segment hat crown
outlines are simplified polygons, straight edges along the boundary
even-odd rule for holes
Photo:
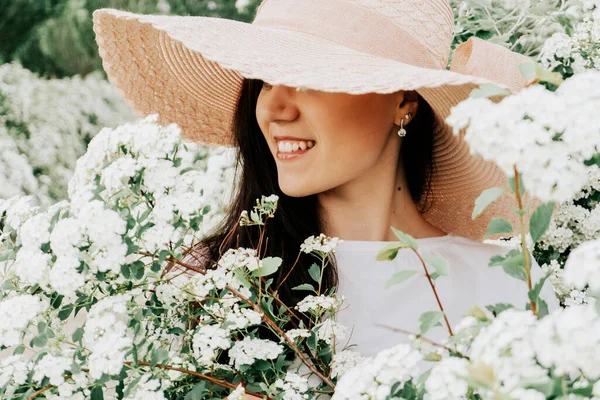
[[[303,19],[318,16],[329,22],[327,28],[340,33],[340,27],[330,26],[341,20],[345,21],[362,19],[360,26],[360,34],[367,42],[369,37],[376,37],[380,40],[382,33],[389,32],[389,44],[397,47],[393,50],[400,53],[406,50],[403,46],[397,46],[399,36],[408,36],[420,45],[433,59],[438,68],[445,68],[448,62],[453,35],[454,25],[454,15],[448,0],[319,0],[315,2],[304,0],[263,0],[258,9],[255,21],[262,25],[262,18],[261,13],[270,14],[268,8],[275,8],[285,4],[289,7],[289,15],[282,15],[281,10],[277,17],[283,20],[289,18],[296,20],[296,24],[301,24]],[[303,3],[310,3],[313,8],[316,2],[320,7],[311,15],[301,12],[294,12],[294,7],[301,10]],[[332,4],[337,4],[336,14],[343,13],[352,18],[328,18],[325,14],[333,12]],[[359,51],[364,51],[364,46],[359,46]],[[342,43],[350,48],[355,47],[346,43]],[[398,35],[398,30],[402,30],[402,35]],[[306,33],[311,33],[309,26]],[[273,19],[273,14],[267,18]],[[287,29],[284,24],[281,29]],[[369,25],[370,20],[375,23]],[[349,28],[356,29],[356,25]],[[321,32],[316,33],[323,37]]]

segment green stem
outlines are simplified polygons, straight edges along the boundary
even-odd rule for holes
[[[514,176],[516,197],[519,210],[520,227],[521,239],[521,244],[524,260],[524,267],[527,279],[527,285],[530,292],[532,289],[531,271],[530,260],[530,254],[526,242],[526,233],[523,209],[523,204],[520,191],[519,174],[515,165],[514,167]],[[535,316],[537,314],[537,310],[536,303],[532,300],[530,300],[530,304],[531,310]]]

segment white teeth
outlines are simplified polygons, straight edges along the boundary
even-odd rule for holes
[[[282,153],[291,153],[300,150],[304,151],[305,150],[314,147],[315,143],[314,141],[280,141],[277,143],[278,151]]]

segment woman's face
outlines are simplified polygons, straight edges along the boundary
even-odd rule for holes
[[[280,86],[271,86],[265,83],[258,97],[256,108],[256,118],[276,162],[280,188],[287,196],[302,197],[331,190],[361,177],[367,177],[370,170],[381,167],[381,163],[392,163],[397,167],[400,139],[396,133],[401,119],[409,112],[415,115],[416,101],[403,101],[406,95],[403,91],[387,94],[372,93],[357,95],[316,91],[296,91],[294,87]]]

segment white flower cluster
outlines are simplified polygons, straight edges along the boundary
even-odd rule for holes
[[[277,358],[284,349],[282,345],[269,340],[246,337],[241,340],[236,342],[229,351],[230,360],[230,364],[235,366],[235,368],[239,370],[242,365],[251,365],[257,360],[272,360]]]
[[[591,69],[600,70],[600,21],[600,3],[594,0],[591,1],[587,0],[583,2],[583,20],[575,26],[574,31],[571,35],[561,32],[556,32],[549,38],[545,42],[540,53],[539,58],[543,66],[548,69],[555,70],[560,66],[565,67],[570,67],[573,73],[579,73]]]
[[[197,162],[207,151],[192,143],[183,142],[180,135],[180,128],[174,124],[164,127],[156,124],[157,115],[151,115],[135,124],[126,124],[114,129],[105,128],[90,141],[87,153],[77,161],[77,165],[73,178],[69,183],[69,195],[73,210],[80,210],[94,197],[99,188],[95,178],[100,176],[101,198],[111,207],[126,207],[134,204],[131,214],[135,216],[145,215],[151,226],[144,230],[141,240],[145,248],[151,252],[166,248],[168,241],[175,242],[183,237],[184,232],[173,227],[180,218],[190,224],[197,217],[203,219],[196,236],[202,236],[221,220],[230,199],[232,188],[234,152],[223,149],[213,150],[204,155],[205,163]],[[133,193],[131,180],[139,179],[143,170],[142,192],[153,199],[151,204],[147,201],[139,202],[139,194]]]
[[[558,310],[539,320],[530,311],[506,310],[486,325],[473,331],[474,337],[469,349],[463,352],[470,358],[445,357],[433,368],[425,383],[425,387],[429,400],[442,399],[465,399],[471,383],[475,393],[485,399],[501,396],[514,399],[527,399],[542,400],[546,398],[541,389],[551,384],[553,377],[559,378],[564,377],[572,382],[585,381],[594,384],[600,377],[600,354],[597,350],[600,343],[600,317],[592,305],[580,305]],[[475,328],[473,321],[464,324],[463,328],[470,326]]]
[[[471,153],[480,155],[483,159],[495,162],[507,176],[514,176],[514,166],[519,170],[527,190],[543,201],[555,201],[560,202],[570,200],[587,183],[587,168],[582,162],[600,151],[600,122],[595,116],[600,106],[600,71],[588,71],[569,78],[554,93],[539,85],[529,87],[514,95],[506,97],[499,103],[493,103],[489,98],[470,98],[452,108],[451,114],[446,120],[453,128],[456,135],[466,128],[464,138],[469,145]],[[565,111],[569,109],[568,118],[561,118]]]
[[[125,356],[133,343],[132,335],[128,330],[129,315],[127,303],[132,300],[130,295],[115,295],[106,297],[92,306],[87,317],[84,329],[84,339],[86,347],[91,351],[88,360],[90,378],[98,379],[104,374],[119,374],[126,360]]]
[[[0,107],[3,111],[0,117],[0,197],[5,199],[15,196],[31,195],[36,204],[45,206],[66,197],[68,181],[72,175],[77,158],[84,154],[88,140],[96,135],[101,127],[112,126],[134,120],[136,115],[125,103],[114,87],[98,74],[90,74],[84,78],[76,77],[60,79],[43,79],[16,63],[0,65]]]
[[[404,343],[378,353],[374,358],[369,358],[343,375],[336,386],[336,390],[332,398],[333,400],[342,399],[362,399],[385,400],[390,394],[393,385],[397,383],[402,384],[419,376],[419,363],[422,359],[420,353]]]
[[[350,350],[343,350],[343,351],[335,353],[331,364],[331,377],[334,378],[342,376],[361,363],[366,361],[366,357],[360,353],[356,351]]]
[[[12,355],[4,358],[0,360],[0,387],[6,387],[7,391],[6,394],[10,397],[14,391],[18,386],[26,383],[31,367],[31,363],[22,355]]]
[[[570,285],[579,290],[584,289],[589,286],[589,289],[593,294],[600,295],[600,239],[589,241],[582,244],[570,253],[565,265],[563,277],[566,284]]]
[[[489,368],[494,380],[492,390],[511,395],[514,390],[527,383],[536,384],[543,384],[549,382],[548,371],[536,362],[536,354],[529,340],[531,332],[536,326],[537,318],[529,311],[519,311],[510,309],[501,313],[489,326],[482,328],[479,334],[473,341],[469,356],[473,365]]]
[[[48,304],[37,296],[25,294],[20,294],[10,298],[0,301],[0,346],[12,346],[20,344],[23,336],[32,322],[44,311],[48,308]]]
[[[192,339],[192,347],[194,354],[200,365],[208,367],[212,366],[219,350],[228,350],[231,346],[231,334],[229,330],[216,325],[201,325],[195,332]]]
[[[429,377],[426,381],[425,386],[427,392],[430,400],[460,400],[465,399],[468,389],[468,384],[466,380],[469,375],[467,368],[468,360],[461,358],[449,357],[433,367]]]
[[[539,321],[530,337],[531,345],[537,357],[538,362],[547,369],[554,368],[554,374],[558,376],[566,376],[573,380],[581,376],[594,381],[600,379],[600,351],[600,318],[593,305],[581,305],[558,310]]]
[[[286,376],[282,379],[277,379],[274,384],[276,388],[280,388],[283,392],[283,398],[287,400],[301,400],[309,398],[308,394],[305,394],[309,387],[309,383],[307,378],[292,372],[287,372]]]
[[[334,312],[340,309],[346,299],[343,295],[338,297],[337,295],[328,296],[322,295],[316,296],[312,295],[308,295],[294,306],[301,312],[311,312],[312,314],[319,315],[325,312]]]
[[[138,382],[135,387],[124,400],[166,400],[164,393],[164,381],[153,378],[152,374],[146,373],[141,376]]]
[[[321,233],[318,237],[312,236],[308,237],[301,245],[301,251],[305,253],[319,252],[327,254],[331,252],[335,252],[335,248],[339,244],[343,242],[343,240],[336,238],[332,238],[327,236]]]

